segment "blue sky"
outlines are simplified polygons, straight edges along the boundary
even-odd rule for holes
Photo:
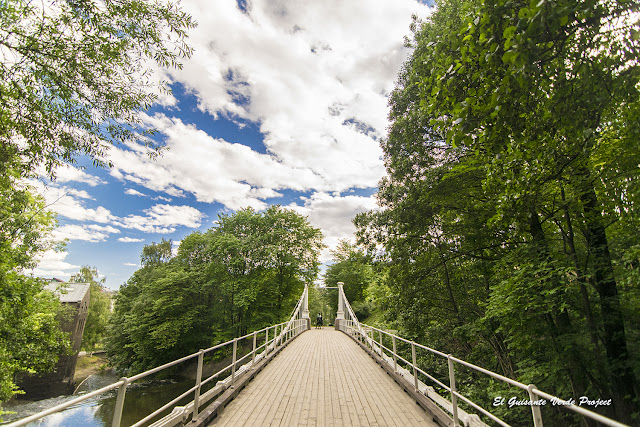
[[[354,229],[351,220],[357,213],[376,208],[375,198],[376,184],[385,173],[379,141],[385,136],[388,110],[387,99],[403,61],[410,53],[403,45],[404,36],[408,36],[412,13],[425,18],[430,9],[417,0],[329,0],[320,2],[296,0],[219,0],[214,3],[203,0],[183,0],[180,5],[200,23],[189,35],[195,52],[181,70],[154,69],[156,78],[171,82],[172,94],[162,94],[154,107],[142,115],[143,123],[160,131],[159,136],[168,148],[161,157],[151,160],[143,147],[134,145],[113,147],[108,154],[115,167],[108,169],[61,167],[56,182],[32,182],[60,220],[55,238],[67,240],[66,251],[44,253],[34,275],[67,279],[83,265],[95,266],[110,288],[117,289],[138,267],[142,246],[165,238],[178,242],[193,231],[211,228],[219,213],[230,213],[248,206],[260,210],[274,203],[297,210],[323,231],[328,249],[322,254],[322,262],[330,261],[329,251],[342,238],[352,238]]]

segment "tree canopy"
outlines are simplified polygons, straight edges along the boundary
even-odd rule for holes
[[[44,281],[22,274],[23,270],[35,266],[34,256],[50,246],[41,236],[50,232],[55,223],[51,214],[43,210],[44,202],[41,197],[34,196],[28,187],[13,176],[2,176],[0,180],[0,215],[3,219],[0,233],[0,402],[7,400],[19,391],[13,379],[17,373],[26,372],[31,373],[50,370],[54,367],[59,354],[64,353],[69,346],[69,339],[59,328],[59,323],[62,312],[58,298],[51,293],[43,290]]]
[[[44,203],[25,182],[25,178],[46,174],[54,179],[56,167],[64,163],[74,163],[82,155],[97,165],[108,165],[107,147],[121,142],[140,143],[158,148],[150,137],[154,130],[140,128],[140,112],[149,107],[168,86],[152,75],[154,66],[180,67],[180,60],[192,54],[186,42],[187,31],[195,25],[194,21],[175,4],[156,0],[46,0],[41,2],[23,0],[0,3],[0,402],[17,392],[13,379],[15,373],[47,370],[53,367],[59,355],[69,344],[58,328],[59,303],[43,290],[43,282],[25,275],[25,270],[35,265],[36,255],[51,247],[49,236],[56,220],[44,209]]]
[[[352,244],[347,240],[341,240],[337,247],[331,251],[334,263],[328,266],[325,275],[325,286],[336,287],[338,282],[342,282],[346,298],[350,303],[356,315],[360,320],[364,320],[369,316],[374,305],[369,303],[374,295],[369,295],[380,282],[380,274],[375,267],[371,256],[367,254],[364,248]],[[333,314],[337,311],[337,290],[329,290],[324,297]]]
[[[283,320],[290,314],[306,283],[312,283],[317,275],[319,251],[322,247],[322,234],[296,212],[272,205],[261,214],[249,208],[230,215],[219,215],[217,225],[205,232],[194,232],[182,240],[175,256],[169,258],[149,256],[171,246],[169,241],[144,247],[142,258],[155,260],[144,264],[118,292],[106,347],[109,358],[119,368],[140,371]]]
[[[638,289],[629,280],[638,274],[638,193],[640,78],[637,3],[626,1],[573,1],[475,0],[460,2],[443,0],[429,18],[414,23],[413,55],[405,64],[390,100],[392,125],[383,146],[388,174],[381,182],[378,197],[383,210],[360,215],[356,220],[362,243],[382,243],[390,260],[390,285],[399,298],[395,307],[406,328],[414,335],[441,342],[443,347],[489,366],[495,364],[506,374],[566,396],[597,395],[613,397],[614,407],[608,414],[628,423],[637,415],[639,350],[630,338],[638,335]]]
[[[64,162],[73,163],[79,155],[87,155],[96,164],[109,164],[106,156],[109,145],[135,139],[140,110],[147,109],[157,98],[159,90],[166,89],[166,83],[155,84],[151,74],[152,61],[162,66],[180,67],[180,59],[191,55],[191,49],[186,43],[187,30],[195,25],[191,17],[174,4],[155,0],[61,1],[6,1],[0,8],[0,120],[0,162],[2,174],[11,165],[19,168],[21,173],[32,173],[37,166],[44,166],[49,174],[54,175],[56,166]]]

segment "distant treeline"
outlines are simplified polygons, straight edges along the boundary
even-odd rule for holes
[[[167,240],[144,247],[141,257],[142,267],[119,289],[106,340],[107,353],[111,363],[121,370],[138,372],[181,357],[254,330],[285,320],[295,305],[306,283],[312,283],[318,272],[318,258],[322,243],[322,233],[308,223],[305,217],[278,206],[271,206],[261,214],[247,208],[232,215],[220,215],[216,225],[207,231],[192,233],[181,241],[176,255],[172,255],[172,242]]]

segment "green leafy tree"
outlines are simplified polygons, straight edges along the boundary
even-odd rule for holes
[[[24,275],[24,269],[34,267],[34,256],[48,248],[47,238],[54,224],[53,218],[45,212],[43,202],[24,186],[24,178],[37,176],[42,166],[50,177],[55,177],[56,165],[74,163],[79,156],[86,155],[96,165],[110,164],[106,156],[109,145],[136,140],[157,149],[149,137],[154,131],[140,129],[140,112],[152,105],[160,91],[167,88],[166,83],[154,84],[151,72],[151,62],[167,67],[180,67],[179,61],[192,53],[186,42],[186,32],[195,22],[175,4],[145,0],[93,1],[7,1],[0,4],[0,200],[0,344],[1,349],[0,401],[10,397],[16,390],[12,380],[16,372],[50,369],[59,355],[68,344],[57,328],[55,303],[42,292],[42,283]]]
[[[333,257],[334,263],[328,266],[325,276],[325,285],[331,287],[336,287],[338,282],[344,283],[343,289],[347,298],[359,319],[364,320],[370,313],[371,308],[366,305],[367,289],[377,281],[377,276],[373,266],[371,258],[365,253],[364,249],[351,244],[348,240],[341,240],[336,248],[331,251]],[[334,313],[337,309],[337,292],[328,292],[329,301],[328,301]]]
[[[43,290],[44,281],[25,275],[24,270],[35,266],[34,257],[43,250],[50,247],[40,236],[49,233],[54,224],[53,216],[44,210],[44,200],[34,195],[26,185],[20,183],[15,176],[0,176],[0,214],[4,220],[0,232],[0,315],[0,402],[6,401],[20,391],[14,381],[16,374],[48,371],[54,367],[59,355],[64,353],[69,347],[69,337],[60,330],[59,325],[63,312],[58,298],[48,291]]]
[[[379,195],[382,212],[358,216],[359,238],[371,244],[383,242],[389,259],[392,290],[402,296],[397,309],[406,328],[435,337],[453,329],[454,336],[483,338],[467,350],[474,360],[497,361],[504,372],[560,394],[612,396],[615,409],[607,414],[631,423],[637,408],[637,355],[628,337],[638,335],[637,290],[626,285],[637,269],[637,234],[638,122],[639,91],[637,4],[624,1],[601,2],[480,0],[463,2],[439,1],[436,12],[423,22],[415,21],[414,53],[404,67],[390,101],[392,125],[383,146],[389,176],[381,182]],[[412,328],[407,320],[427,318]]]
[[[84,265],[81,267],[80,271],[71,277],[69,281],[73,283],[86,283],[90,284],[90,303],[82,340],[82,348],[87,351],[94,351],[97,345],[101,344],[105,335],[111,312],[111,298],[105,290],[104,285],[106,278],[98,279],[98,272],[97,268]]]
[[[529,213],[531,237],[541,253],[541,261],[552,260],[549,231],[544,230],[543,223],[556,215],[548,211],[552,197],[562,199],[565,206],[561,215],[566,239],[570,221],[584,229],[584,245],[589,257],[586,272],[597,294],[601,312],[602,342],[608,365],[611,392],[618,417],[628,422],[637,406],[631,402],[638,397],[635,377],[630,363],[623,316],[606,227],[608,221],[618,216],[601,185],[604,164],[627,177],[637,174],[637,169],[617,162],[619,157],[603,158],[598,153],[615,151],[637,157],[637,132],[637,123],[622,123],[617,117],[638,114],[640,69],[638,65],[637,4],[624,1],[579,3],[572,1],[531,3],[486,0],[475,10],[476,18],[467,17],[456,33],[434,42],[433,47],[423,51],[421,60],[425,61],[422,91],[423,105],[432,119],[430,124],[447,135],[449,141],[479,152],[497,154],[501,161],[489,163],[487,182],[498,180],[513,184],[504,188],[498,217],[519,208]],[[556,277],[549,280],[557,285],[563,281]]]
[[[182,240],[176,257],[150,257],[159,261],[145,262],[119,291],[110,325],[106,348],[111,362],[119,368],[140,371],[277,322],[287,317],[306,283],[311,283],[317,275],[319,252],[322,246],[320,231],[309,224],[305,218],[290,210],[273,205],[260,214],[250,209],[239,211],[232,215],[220,215],[216,226],[205,232],[194,232]],[[171,247],[170,242],[159,243],[143,248],[143,260],[163,246]]]
[[[162,66],[180,67],[179,60],[190,55],[191,50],[186,43],[187,30],[195,25],[192,19],[174,4],[148,0],[84,1],[15,1],[3,3],[0,9],[0,45],[4,54],[0,69],[0,124],[0,157],[1,173],[10,164],[20,165],[23,174],[31,173],[37,165],[44,165],[51,175],[55,175],[55,167],[64,162],[74,162],[78,155],[87,155],[97,164],[104,164],[108,148],[111,144],[134,139],[141,110],[147,109],[157,98],[157,85],[152,82],[150,60]],[[163,81],[159,89],[167,88]],[[145,143],[153,145],[148,138]]]
[[[171,240],[162,239],[160,243],[153,243],[149,245],[145,245],[141,257],[141,262],[143,266],[147,266],[160,265],[165,262],[169,260],[172,256],[172,244]]]

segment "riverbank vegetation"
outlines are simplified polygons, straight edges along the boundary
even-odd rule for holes
[[[108,369],[109,363],[104,352],[99,354],[87,354],[78,357],[74,377],[74,381],[77,388],[84,380],[90,376]]]
[[[143,77],[151,72],[150,60],[165,66],[179,67],[181,59],[190,56],[192,50],[186,43],[186,30],[195,26],[191,17],[174,4],[141,0],[125,0],[117,2],[1,2],[0,7],[0,44],[3,60],[0,72],[0,234],[0,403],[19,392],[13,380],[19,372],[40,372],[52,369],[58,357],[70,345],[58,328],[59,304],[54,296],[43,291],[44,282],[24,273],[35,266],[37,255],[52,247],[51,231],[55,225],[55,218],[45,208],[44,200],[36,195],[28,180],[43,175],[55,179],[57,166],[74,162],[82,155],[98,166],[108,164],[104,157],[107,147],[113,144],[138,141],[139,112],[148,108],[158,96],[158,89],[166,88],[166,84],[154,85]]]
[[[321,232],[309,224],[306,218],[290,210],[273,205],[260,213],[251,209],[241,210],[232,215],[220,215],[216,225],[207,231],[191,233],[181,241],[175,256],[172,252],[172,242],[167,240],[144,247],[141,258],[142,266],[118,292],[106,341],[108,358],[116,368],[130,372],[139,372],[258,329],[287,319],[306,283],[311,284],[317,277],[319,252],[323,245]]]
[[[381,210],[357,216],[358,240],[376,254],[376,245],[383,245],[382,257],[389,271],[387,284],[391,292],[386,317],[415,340],[564,397],[592,396],[613,399],[613,405],[602,409],[606,415],[631,424],[638,422],[640,359],[639,217],[640,187],[640,77],[637,3],[622,1],[601,2],[472,0],[464,2],[441,0],[433,16],[414,23],[413,54],[405,64],[390,100],[392,125],[383,145],[388,175],[380,181],[378,197]],[[474,383],[460,385],[483,402],[498,387],[474,378]],[[502,415],[515,424],[527,423],[506,409]],[[558,412],[556,423],[572,422]]]

